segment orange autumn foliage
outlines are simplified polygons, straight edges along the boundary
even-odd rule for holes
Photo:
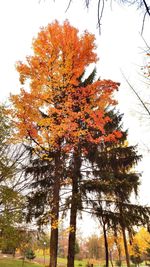
[[[96,143],[103,141],[116,141],[122,134],[116,130],[109,135],[105,136],[104,126],[111,119],[105,116],[105,109],[111,104],[116,104],[112,97],[114,91],[118,89],[119,84],[109,80],[97,80],[90,85],[84,86],[80,78],[91,63],[95,63],[98,59],[95,50],[95,40],[94,35],[86,32],[79,36],[78,30],[70,25],[67,20],[62,26],[56,21],[46,27],[41,29],[36,39],[33,40],[33,47],[34,55],[26,58],[26,63],[18,62],[16,66],[20,76],[20,81],[23,86],[28,81],[31,87],[27,92],[23,87],[18,95],[12,95],[10,98],[13,105],[11,113],[16,129],[16,134],[14,138],[19,141],[31,142],[40,152],[42,150],[49,151],[54,148],[59,148],[61,142],[61,147],[67,151],[80,142],[84,140]]]

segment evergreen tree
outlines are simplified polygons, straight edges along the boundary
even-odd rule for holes
[[[91,202],[98,217],[103,227],[106,252],[106,267],[109,264],[108,255],[107,228],[112,227],[115,231],[118,225],[121,227],[123,235],[127,262],[128,267],[130,265],[125,230],[126,228],[132,234],[133,225],[141,223],[145,224],[148,223],[149,214],[149,210],[147,207],[143,207],[136,205],[131,204],[130,198],[133,191],[137,196],[138,187],[140,183],[139,180],[139,174],[135,172],[133,168],[141,158],[137,153],[136,146],[128,146],[127,141],[127,132],[123,132],[121,122],[122,116],[114,113],[114,111],[109,111],[109,115],[113,120],[107,124],[105,128],[106,132],[110,132],[114,128],[122,131],[122,137],[115,143],[108,142],[102,145],[95,146],[94,144],[92,148],[87,146],[88,155],[87,156],[92,165],[93,170],[93,179],[88,181],[87,179],[83,185],[83,190],[91,193],[92,192],[97,201],[91,198],[90,202]]]
[[[82,150],[85,144],[81,141],[78,146],[78,147],[74,152],[70,161],[69,172],[72,182],[72,188],[70,206],[70,229],[69,233],[68,250],[68,258],[67,265],[68,267],[73,266],[74,266],[75,253],[76,235],[77,214],[78,211],[81,210],[82,204],[82,199],[80,190],[80,186],[82,179],[82,173],[81,168],[83,161],[83,157]],[[90,74],[85,80],[83,80],[84,72],[79,78],[80,83],[79,85],[82,89],[82,87],[86,88],[86,86],[90,85],[94,82],[96,74],[96,68],[94,68],[94,69]],[[82,121],[78,121],[81,125],[81,127],[86,127]],[[79,111],[78,108],[80,107],[77,107],[77,112]]]

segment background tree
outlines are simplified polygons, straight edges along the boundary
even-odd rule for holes
[[[13,168],[12,162],[9,156],[8,157],[9,146],[8,142],[11,135],[11,125],[10,120],[7,114],[6,113],[6,108],[5,106],[1,104],[0,107],[0,183],[4,181],[8,178],[11,178],[13,174],[14,169]]]
[[[132,252],[132,247],[136,247],[136,245],[139,249],[141,255],[144,260],[145,257],[144,256],[146,252],[146,251],[149,247],[150,239],[150,234],[147,230],[146,228],[142,227],[141,227],[135,234],[133,238],[131,247],[130,254],[135,254],[133,253]]]
[[[67,258],[68,244],[68,229],[65,228],[63,224],[64,223],[61,223],[59,229],[59,240],[58,253],[59,257]]]
[[[88,257],[92,259],[99,259],[100,257],[101,252],[100,249],[101,241],[100,243],[100,239],[97,235],[93,235],[89,237],[87,243],[87,245]]]
[[[22,168],[22,164],[25,159],[24,157],[22,158],[24,151],[21,147],[11,146],[10,139],[13,134],[12,125],[5,106],[0,104],[0,233],[1,231],[0,240],[0,247],[3,252],[7,253],[11,253],[15,254],[15,250],[20,242],[19,230],[17,229],[17,225],[21,224],[24,219],[24,215],[23,211],[25,206],[25,200],[21,192],[21,188],[25,186],[24,180],[21,174]]]
[[[22,222],[24,218],[22,210],[22,208],[24,205],[23,197],[17,192],[12,189],[7,187],[5,189],[4,187],[0,189],[5,191],[1,194],[3,194],[3,210],[0,215],[0,229],[1,233],[0,238],[0,244],[1,250],[5,253],[11,253],[15,255],[16,248],[18,248],[20,241],[20,232],[18,228],[19,224],[21,225]]]

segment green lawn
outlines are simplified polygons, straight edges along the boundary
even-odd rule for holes
[[[22,267],[22,260],[8,259],[0,259],[0,267]],[[75,267],[86,267],[87,261],[88,260],[78,261],[76,259],[75,263]],[[45,265],[40,264],[25,262],[23,267],[42,267]],[[66,267],[67,266],[66,262],[67,263],[66,259],[59,258],[58,261],[58,267],[60,266],[64,267],[62,266]],[[99,266],[94,264],[94,267],[99,267]]]
[[[82,260],[75,260],[75,267],[86,267],[89,260],[88,259],[84,260],[86,259]],[[64,267],[66,267],[67,265],[67,259],[62,258],[58,258],[58,267],[61,266],[63,267],[63,263],[64,265]],[[96,263],[92,266],[95,267],[99,267],[100,266],[97,262],[97,265]],[[104,264],[100,265],[103,266],[103,265]]]
[[[22,267],[22,260],[6,259],[0,259],[0,267]],[[25,262],[24,265],[24,267],[43,267],[43,265],[31,263]]]
[[[87,261],[84,260],[82,261],[75,260],[75,267],[86,267]],[[62,258],[58,258],[58,265],[61,264],[61,265],[64,264],[64,266],[67,266],[67,259]]]

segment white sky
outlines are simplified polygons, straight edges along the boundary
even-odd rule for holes
[[[81,31],[86,29],[90,32],[96,34],[97,52],[100,60],[97,65],[98,75],[102,78],[111,79],[122,83],[117,97],[119,101],[119,110],[125,114],[123,120],[125,128],[129,128],[129,139],[131,144],[139,144],[141,148],[142,143],[150,148],[149,141],[150,118],[146,120],[144,115],[139,116],[139,109],[138,102],[121,75],[120,68],[137,90],[143,94],[150,95],[143,82],[142,73],[140,67],[145,63],[144,50],[144,43],[139,33],[141,28],[142,18],[141,12],[130,6],[130,8],[113,4],[111,11],[110,7],[108,2],[105,9],[102,24],[102,32],[100,36],[97,28],[96,30],[97,16],[96,7],[92,5],[89,11],[85,10],[84,1],[80,0],[74,0],[66,14],[65,11],[69,0],[54,0],[40,0],[0,0],[0,88],[1,92],[0,97],[0,101],[4,101],[8,99],[9,94],[19,92],[20,84],[19,86],[18,75],[15,69],[15,62],[18,60],[24,60],[26,56],[31,54],[32,38],[36,36],[42,26],[44,26],[56,19],[61,22],[68,19],[72,25],[76,27]],[[140,192],[140,203],[146,204],[150,204],[150,184],[149,169],[150,155],[142,150],[138,151],[144,155],[143,159],[137,168],[142,172]],[[143,36],[150,46],[150,19],[146,19]]]

